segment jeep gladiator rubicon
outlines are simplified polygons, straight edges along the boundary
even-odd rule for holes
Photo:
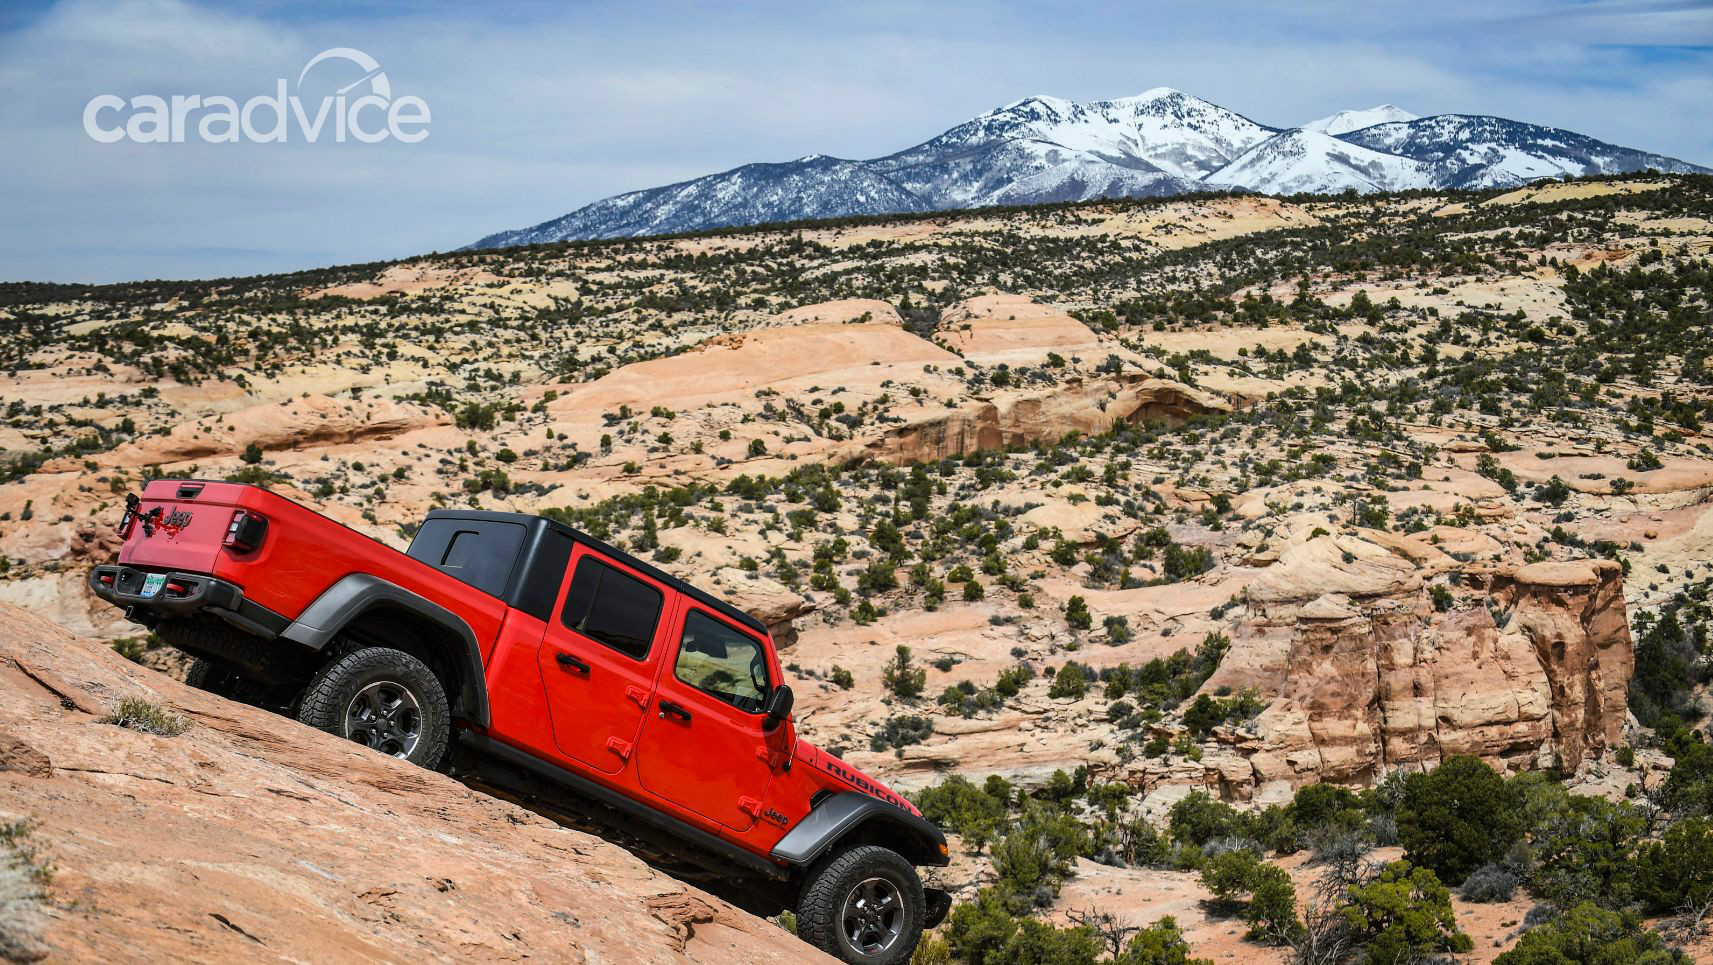
[[[720,878],[766,909],[794,908],[802,938],[849,963],[908,961],[923,929],[944,919],[950,896],[923,887],[915,866],[948,864],[947,839],[912,804],[877,781],[795,736],[792,698],[768,631],[756,618],[599,540],[544,517],[481,511],[433,510],[403,554],[267,489],[225,482],[160,479],[126,500],[118,561],[91,570],[91,590],[195,660],[190,681],[203,689],[292,712],[306,724],[547,810],[592,819]]]

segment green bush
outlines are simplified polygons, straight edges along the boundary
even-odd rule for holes
[[[1430,868],[1412,866],[1408,861],[1398,861],[1387,865],[1373,882],[1348,888],[1349,902],[1340,911],[1354,944],[1366,949],[1366,961],[1378,965],[1403,965],[1437,953],[1470,951],[1474,942],[1457,928],[1448,890]]]
[[[1266,864],[1254,850],[1242,848],[1223,852],[1205,861],[1200,871],[1203,884],[1221,901],[1234,902],[1249,896],[1243,916],[1251,926],[1249,937],[1262,940],[1289,941],[1301,927],[1296,917],[1296,893],[1290,877],[1283,869]]]
[[[1293,882],[1286,871],[1276,866],[1264,865],[1258,871],[1253,883],[1251,899],[1245,913],[1245,919],[1251,927],[1248,937],[1255,940],[1283,943],[1291,941],[1303,930],[1296,913],[1296,894]]]
[[[1346,788],[1326,783],[1304,785],[1296,791],[1287,813],[1293,825],[1302,830],[1313,832],[1335,827],[1361,827],[1364,819],[1362,802],[1358,795]]]
[[[119,726],[158,736],[173,737],[183,733],[190,724],[185,718],[170,711],[158,704],[137,698],[128,698],[121,701],[101,722]]]
[[[1405,781],[1403,797],[1397,809],[1398,835],[1409,863],[1432,870],[1440,880],[1457,886],[1478,867],[1499,860],[1518,839],[1523,831],[1513,792],[1490,766],[1473,756],[1455,756],[1431,772],[1411,774]]]
[[[897,646],[894,659],[886,664],[883,675],[883,683],[886,689],[898,697],[905,699],[913,699],[921,695],[926,681],[926,669],[913,666],[911,650],[908,646],[901,644]]]
[[[1254,850],[1243,848],[1221,853],[1207,860],[1199,871],[1202,884],[1218,899],[1227,903],[1241,900],[1252,891],[1259,877],[1260,870],[1265,866],[1260,857]]]
[[[1067,662],[1055,675],[1049,691],[1049,696],[1053,698],[1079,699],[1086,695],[1088,675],[1082,666],[1074,662]]]
[[[1643,928],[1634,916],[1599,908],[1591,903],[1582,903],[1546,923],[1527,929],[1513,948],[1496,957],[1494,965],[1638,965],[1673,965],[1688,959],[1680,953],[1669,949],[1660,936]]]
[[[933,729],[932,722],[924,717],[912,715],[898,715],[886,720],[879,731],[870,737],[870,750],[878,752],[893,748],[901,749],[907,746],[920,743],[932,735]]]
[[[1006,818],[1010,787],[1004,780],[991,775],[984,786],[978,787],[962,776],[951,776],[938,785],[924,788],[911,795],[911,799],[926,818],[942,828],[957,833],[978,851],[990,839]]]
[[[1133,935],[1123,952],[1112,960],[1114,965],[1212,965],[1212,960],[1190,958],[1188,945],[1181,930],[1172,916],[1163,916],[1154,925],[1142,929]]]
[[[1635,878],[1634,851],[1646,822],[1636,807],[1591,796],[1565,795],[1560,806],[1540,819],[1531,833],[1529,849],[1536,865],[1533,875],[1534,890],[1557,907],[1570,907],[1585,900],[1609,907],[1621,907],[1630,901]]]
[[[1075,595],[1068,600],[1064,609],[1065,617],[1068,625],[1072,628],[1086,630],[1092,628],[1092,615],[1083,596]]]
[[[1636,869],[1636,894],[1652,912],[1663,914],[1675,913],[1685,907],[1699,907],[1713,900],[1713,820],[1698,817],[1681,820],[1666,830],[1660,841],[1647,844],[1639,852]]]

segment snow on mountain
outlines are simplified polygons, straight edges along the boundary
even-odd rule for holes
[[[1084,103],[1044,96],[1024,98],[970,119],[917,146],[872,160],[848,160],[813,154],[788,162],[751,164],[688,181],[609,197],[533,227],[491,234],[470,247],[483,248],[564,240],[652,235],[779,221],[1241,189],[1270,193],[1324,192],[1508,186],[1543,177],[1637,171],[1706,172],[1687,162],[1601,142],[1580,134],[1492,117],[1451,115],[1418,118],[1392,105],[1335,114],[1296,129],[1276,129],[1177,90],[1161,87],[1130,97]]]
[[[1577,133],[1490,116],[1449,114],[1373,126],[1349,133],[1344,139],[1360,146],[1412,158],[1430,165],[1436,188],[1478,188],[1516,186],[1544,177],[1622,173],[1651,169],[1669,173],[1705,172],[1709,169],[1672,158],[1609,144]]]
[[[858,161],[812,155],[792,162],[751,164],[721,173],[662,187],[613,196],[531,228],[502,232],[483,238],[470,247],[486,248],[577,239],[654,235],[780,221],[929,210],[922,200]]]
[[[1409,158],[1364,148],[1321,132],[1301,129],[1282,133],[1254,147],[1228,165],[1208,175],[1206,181],[1272,194],[1335,193],[1352,187],[1363,193],[1428,187],[1433,183],[1428,165]]]
[[[1416,115],[1390,104],[1386,104],[1364,110],[1345,110],[1307,123],[1301,126],[1303,130],[1314,131],[1336,136],[1382,123],[1411,121],[1417,119]]]

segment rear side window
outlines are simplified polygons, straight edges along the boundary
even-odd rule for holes
[[[525,527],[508,521],[441,518],[425,521],[409,548],[408,555],[490,595],[503,596],[525,535]]]
[[[588,555],[578,560],[562,615],[562,622],[567,627],[637,660],[643,660],[648,654],[663,604],[663,595],[657,589]]]

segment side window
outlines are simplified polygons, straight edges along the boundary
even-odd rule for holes
[[[647,657],[663,603],[660,591],[587,555],[578,560],[561,618],[564,626],[637,660]]]
[[[678,679],[746,712],[758,713],[763,709],[769,689],[768,665],[763,645],[753,637],[738,631],[698,610],[691,609],[686,617],[675,670]]]

